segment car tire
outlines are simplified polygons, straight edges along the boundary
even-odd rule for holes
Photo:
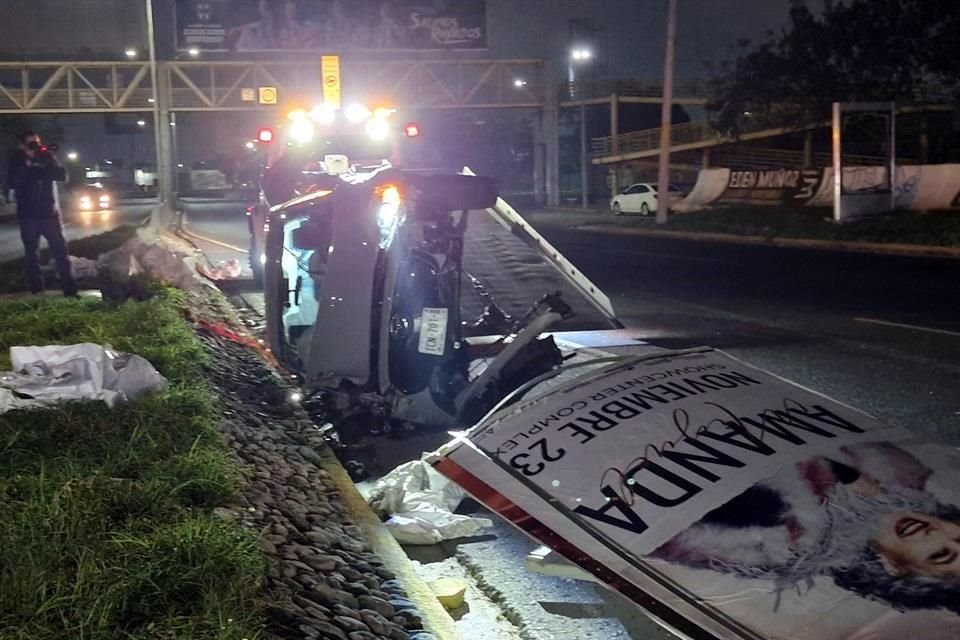
[[[612,206],[612,211],[615,216],[619,216],[623,214],[623,212],[621,206],[619,202],[615,202]]]
[[[645,216],[649,216],[651,212],[649,207],[647,203],[643,202],[641,205],[640,211],[641,215]]]

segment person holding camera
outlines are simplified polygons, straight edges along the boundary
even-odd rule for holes
[[[41,144],[40,136],[31,130],[20,135],[19,149],[12,155],[8,168],[7,185],[15,192],[18,221],[25,252],[25,270],[31,293],[41,293],[45,288],[38,255],[40,238],[45,238],[51,255],[56,264],[64,296],[77,296],[77,286],[73,278],[62,227],[56,183],[66,181],[66,173],[52,152]]]

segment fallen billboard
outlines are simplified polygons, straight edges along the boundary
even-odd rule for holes
[[[247,0],[176,0],[178,43],[181,50],[191,49],[244,52],[376,50],[482,49],[486,47],[486,0],[469,0],[424,2],[415,0]]]
[[[438,454],[436,468],[513,524],[630,598],[678,636],[700,639],[876,640],[902,638],[905,621],[914,626],[912,638],[960,638],[960,457],[956,450],[917,440],[908,432],[891,428],[856,410],[710,349],[656,354],[624,360],[493,413]]]

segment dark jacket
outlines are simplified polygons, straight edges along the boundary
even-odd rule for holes
[[[53,155],[40,152],[31,161],[24,151],[18,150],[11,155],[8,167],[6,186],[15,192],[18,218],[42,218],[55,217],[59,215],[54,183],[66,181],[65,171]]]

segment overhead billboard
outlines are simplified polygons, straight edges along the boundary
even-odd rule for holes
[[[661,353],[625,360],[494,413],[435,457],[436,468],[516,526],[629,597],[680,636],[700,640],[871,640],[960,638],[960,455],[956,449],[922,441],[835,401],[712,350]]]
[[[381,50],[438,50],[483,49],[487,46],[486,4],[483,0],[176,0],[178,41],[180,49],[242,52]]]

